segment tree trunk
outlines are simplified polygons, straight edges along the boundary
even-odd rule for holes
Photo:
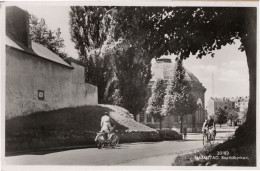
[[[159,123],[160,121],[160,131],[162,128],[162,120],[161,117]]]
[[[183,132],[183,115],[181,115],[181,119],[180,117],[181,120],[180,131],[181,135]]]
[[[250,93],[250,97],[248,106],[247,117],[245,124],[245,127],[247,131],[249,137],[251,138],[247,139],[253,143],[257,142],[256,141],[256,72],[256,62],[257,64],[256,57],[256,34],[253,28],[252,29],[250,33],[249,32],[247,38],[245,35],[244,37],[241,41],[245,48],[249,72]]]
[[[220,123],[220,127],[221,129],[221,125]]]

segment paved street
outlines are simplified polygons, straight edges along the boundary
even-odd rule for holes
[[[202,142],[202,134],[196,133],[189,133],[187,137],[187,141],[181,141],[183,140],[175,141],[152,142],[132,143],[120,144],[117,148],[113,149],[109,148],[105,148],[100,150],[96,148],[80,149],[51,153],[43,155],[26,155],[7,157],[5,159],[6,164],[33,165],[123,165],[130,166],[145,165],[170,166],[174,158],[179,154],[191,152],[198,149],[203,147]],[[221,129],[217,128],[218,134],[217,132],[216,142],[221,142],[234,132],[235,128],[225,127]]]

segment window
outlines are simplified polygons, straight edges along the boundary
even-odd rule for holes
[[[142,122],[144,122],[144,113],[141,113],[140,116],[139,120],[140,119],[139,121]]]
[[[38,99],[40,100],[44,100],[44,91],[42,90],[38,90]]]
[[[147,116],[147,122],[151,122],[151,116]]]

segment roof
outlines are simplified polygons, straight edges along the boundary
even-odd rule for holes
[[[214,101],[230,102],[248,102],[249,98],[249,96],[245,96],[247,97],[226,97],[220,98],[214,97],[216,98],[211,97],[210,99]]]
[[[33,55],[37,57],[40,57],[46,59],[55,63],[57,63],[67,67],[74,68],[66,62],[60,57],[56,54],[44,46],[35,42],[32,42],[32,49],[26,48],[20,45],[9,37],[7,35],[6,38],[6,45],[25,52]]]
[[[157,58],[156,63],[154,63],[151,69],[152,71],[152,79],[172,79],[173,77],[174,70],[175,68],[175,64],[170,61],[172,60],[168,58],[164,58],[160,60],[158,59]],[[185,79],[188,81],[200,83],[200,82],[196,76],[188,70],[185,67]]]
[[[85,67],[84,63],[81,61],[71,57],[67,57],[69,58],[63,59],[70,64],[72,63],[70,62],[73,62],[84,67]]]

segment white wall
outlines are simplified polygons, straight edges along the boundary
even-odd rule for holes
[[[75,69],[71,69],[62,65],[54,63],[38,57],[15,50],[8,47],[6,49],[6,119],[8,119],[17,116],[29,114],[33,112],[51,110],[60,108],[87,105],[95,105],[98,103],[97,92],[97,87],[90,84],[85,83],[84,76],[84,69],[82,66],[72,63],[72,64]],[[45,95],[44,100],[38,100],[38,90],[43,90]]]

